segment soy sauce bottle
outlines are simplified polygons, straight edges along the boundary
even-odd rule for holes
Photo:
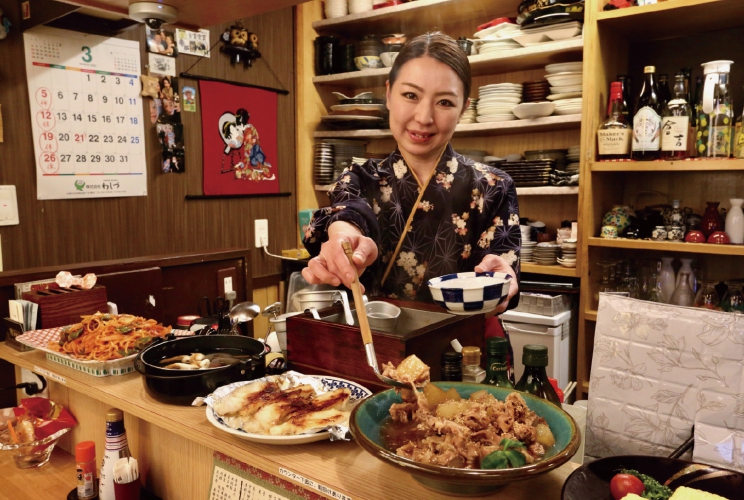
[[[487,348],[487,373],[484,382],[486,384],[513,389],[514,387],[509,377],[509,370],[507,358],[508,352],[509,342],[506,338],[498,337],[491,337],[486,340]]]
[[[524,365],[524,371],[522,376],[515,386],[516,390],[523,391],[547,400],[560,407],[561,405],[559,398],[548,378],[546,371],[546,367],[548,364],[548,347],[541,345],[524,345],[523,351],[522,361]]]
[[[449,351],[442,354],[441,375],[441,381],[456,381],[461,382],[463,373],[462,367],[463,355],[460,353],[453,351]]]

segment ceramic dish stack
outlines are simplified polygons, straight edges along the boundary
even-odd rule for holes
[[[551,175],[551,184],[557,186],[575,186],[579,184],[580,150],[580,145],[569,147],[566,157],[566,162],[565,166],[561,167],[556,166],[555,170]]]
[[[523,82],[523,87],[522,102],[525,103],[542,102],[546,101],[550,93],[550,83],[544,79],[539,81]]]
[[[565,107],[568,103],[574,106],[578,103],[580,113],[580,107],[583,88],[582,79],[582,70],[583,64],[580,60],[579,62],[561,63],[547,65],[545,69],[547,73],[546,78],[550,85],[550,95],[546,98],[557,103],[557,108]],[[560,113],[558,108],[554,114],[570,114],[568,113]]]
[[[470,103],[468,107],[463,114],[458,124],[470,124],[477,123],[477,107],[478,99],[471,99]]]
[[[314,179],[316,185],[327,185],[334,181],[334,147],[332,144],[325,142],[318,142],[315,145]]]
[[[462,149],[458,149],[458,153],[480,163],[485,163],[485,158],[488,153],[487,151],[479,150]]]
[[[499,84],[486,85],[479,88],[479,97],[477,105],[477,119],[478,123],[498,122],[511,120],[515,120],[516,116],[512,113],[512,109],[521,102],[522,92],[522,85],[510,83],[497,83]]]
[[[512,38],[498,38],[494,39],[476,40],[474,46],[478,54],[491,54],[499,52],[510,51],[520,49],[523,47]]]
[[[532,227],[527,225],[520,225],[521,239],[521,250],[520,254],[521,262],[533,262],[533,253],[536,242],[531,240]]]
[[[323,143],[333,145],[334,167],[333,179],[335,180],[342,173],[344,169],[350,166],[353,158],[358,157],[362,158],[366,156],[366,151],[367,141],[347,139],[324,139]]]
[[[536,245],[533,252],[534,261],[539,265],[555,265],[557,261],[555,261],[562,246],[553,242],[543,242]]]
[[[555,160],[547,159],[541,159],[537,160],[524,160],[503,162],[495,166],[511,176],[516,187],[536,187],[549,185],[550,181],[550,174],[554,171]]]
[[[327,19],[331,19],[341,17],[348,15],[348,4],[347,0],[325,0],[325,15]]]
[[[581,38],[583,26],[581,22],[577,21],[572,21],[568,22],[547,25],[541,24],[533,24],[521,27],[519,36],[515,36],[515,40],[522,45],[526,47],[542,43],[575,39]]]
[[[576,268],[577,243],[577,239],[568,239],[564,240],[561,246],[561,257],[556,260],[561,266],[569,268]]]
[[[490,40],[509,39],[521,33],[519,25],[509,22],[502,22],[492,26],[490,26],[477,32],[473,35],[476,40]]]

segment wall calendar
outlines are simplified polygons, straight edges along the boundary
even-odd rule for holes
[[[143,106],[140,95],[140,42],[98,36],[45,27],[24,32],[25,55],[37,176],[37,199],[74,199],[131,196],[145,196],[147,192],[146,160],[144,138]]]

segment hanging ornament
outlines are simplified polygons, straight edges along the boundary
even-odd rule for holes
[[[231,64],[238,64],[242,61],[245,67],[252,67],[252,61],[261,57],[258,47],[258,38],[256,34],[248,31],[243,27],[242,22],[239,20],[232,26],[222,34],[222,39],[225,45],[221,46],[221,51],[231,56]]]

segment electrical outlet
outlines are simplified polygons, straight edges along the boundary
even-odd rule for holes
[[[233,267],[231,268],[221,269],[217,271],[217,281],[218,297],[225,298],[227,293],[233,291],[236,284],[237,276],[237,269]]]
[[[268,219],[261,219],[259,220],[255,220],[254,224],[255,224],[254,230],[255,244],[255,248],[261,248],[264,246],[268,246],[269,242],[268,227]]]

